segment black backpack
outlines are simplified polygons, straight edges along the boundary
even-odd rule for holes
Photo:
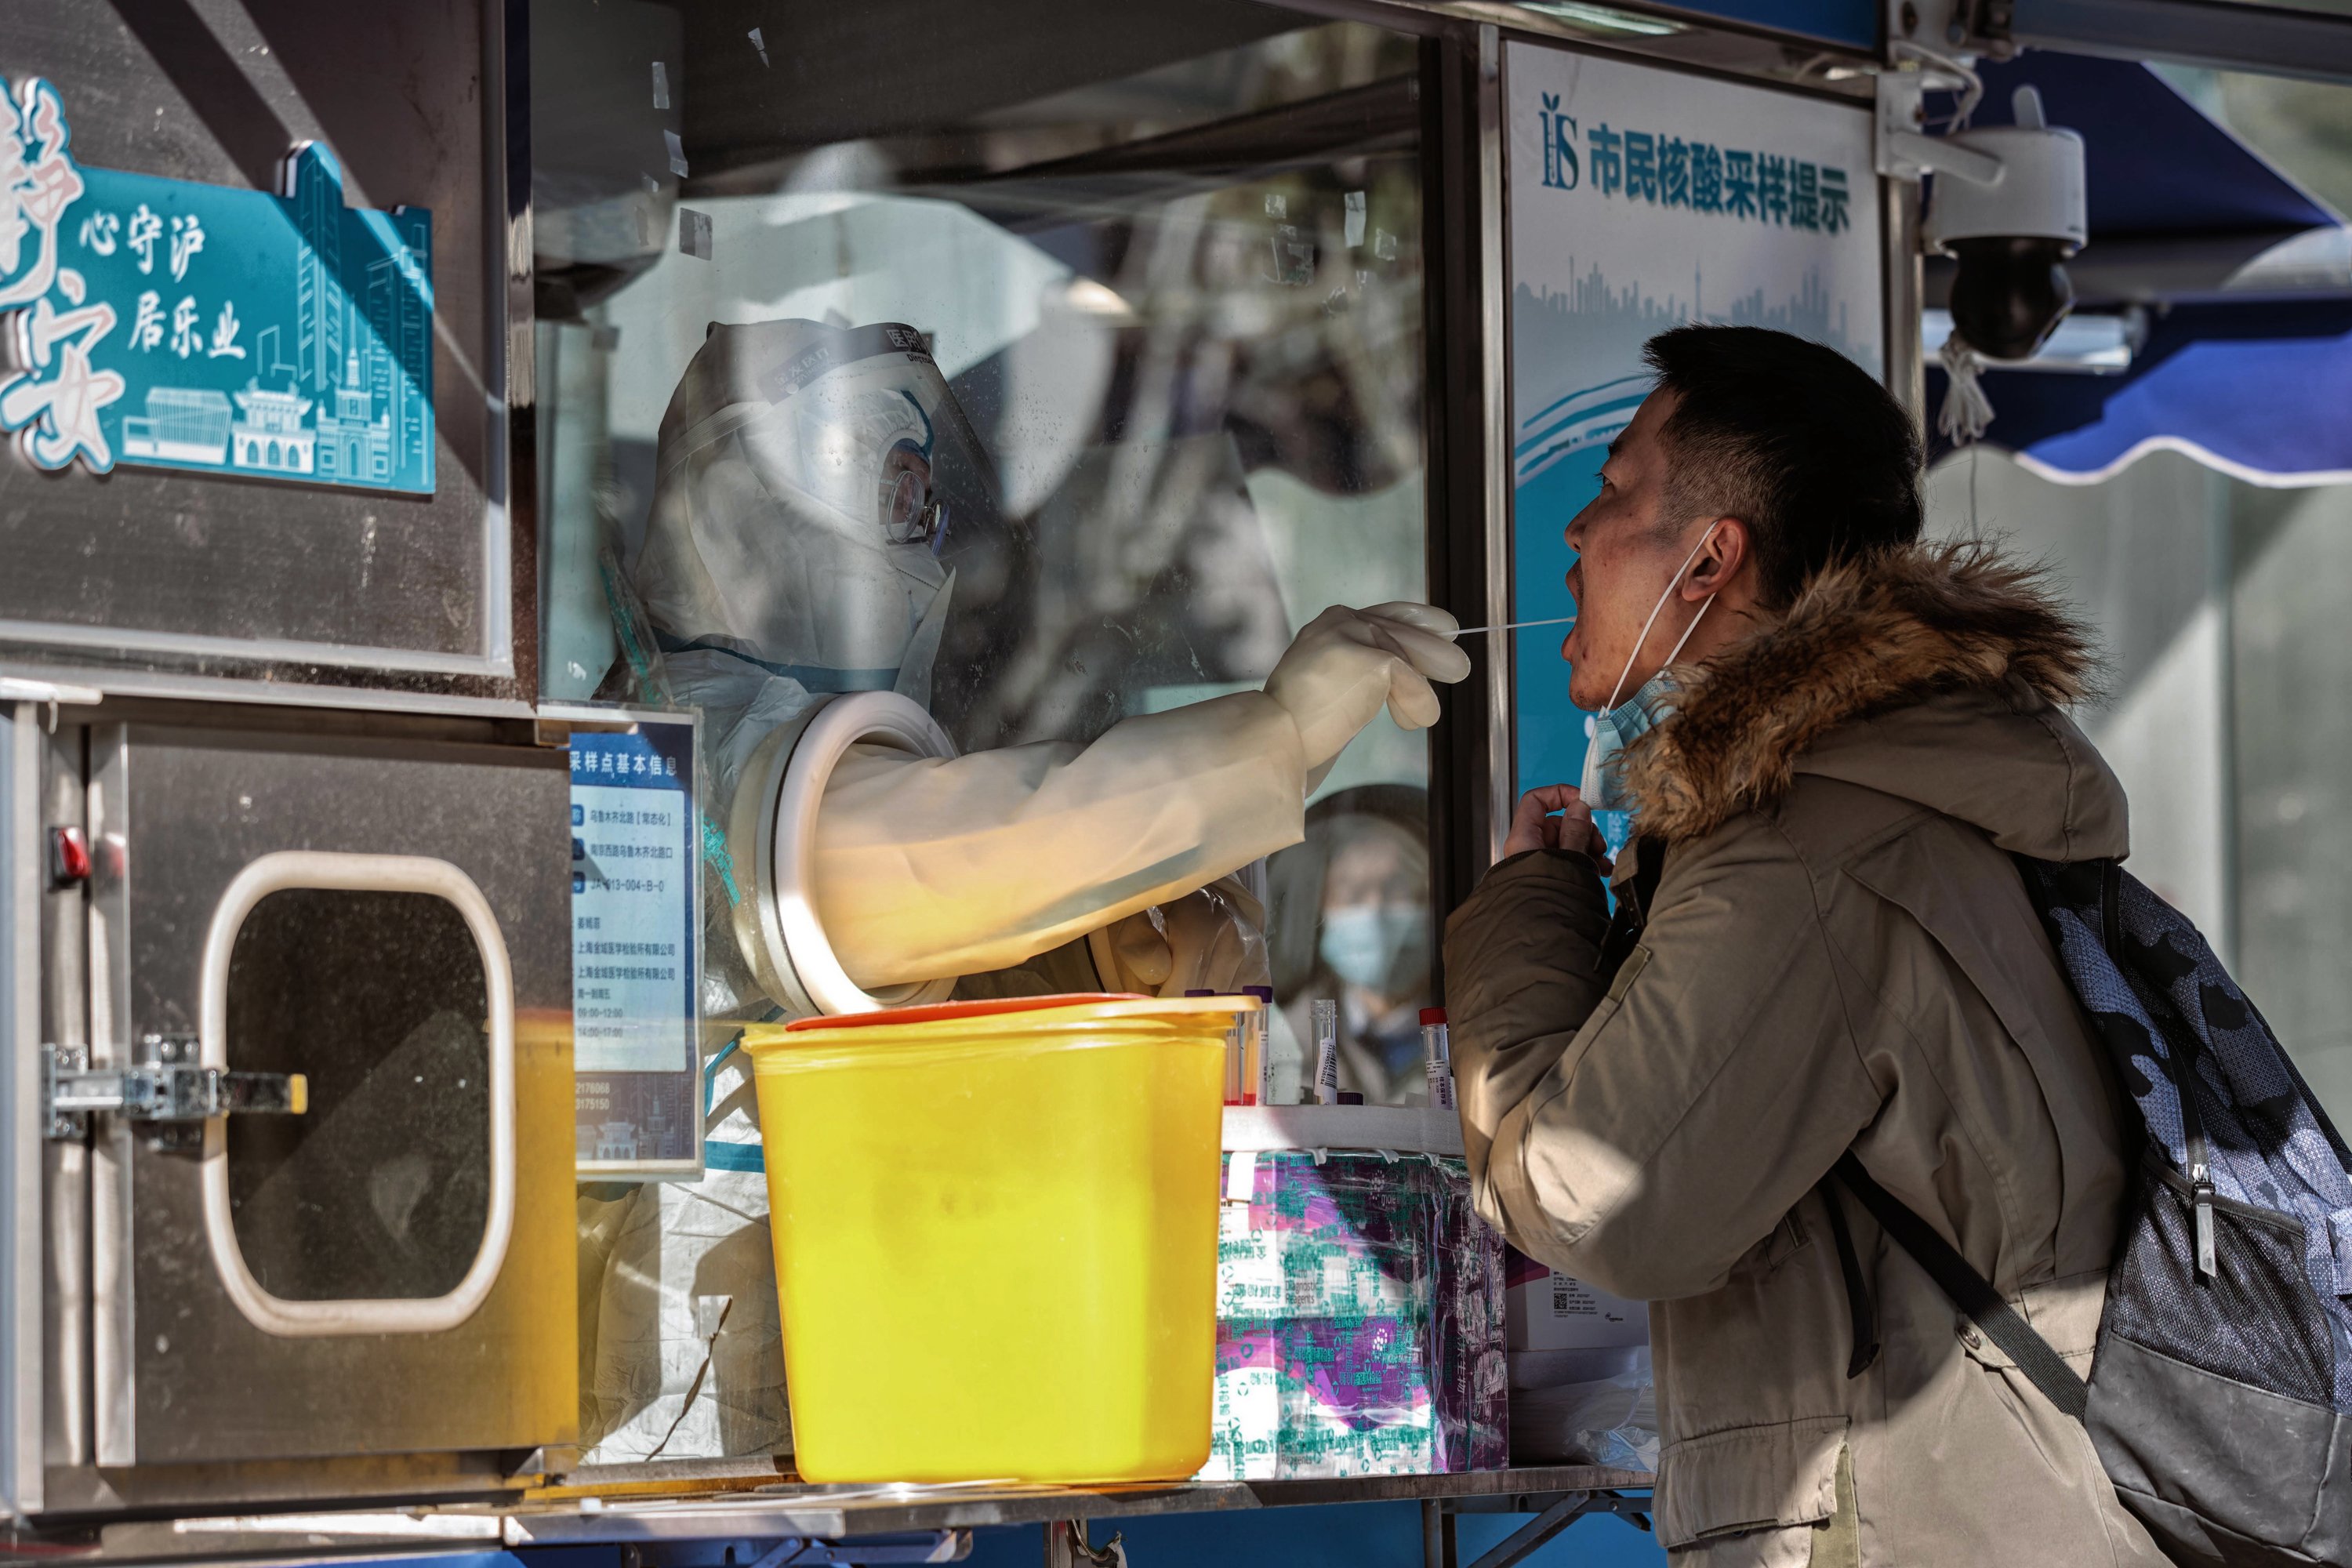
[[[2111,1274],[2087,1384],[1940,1235],[1869,1177],[1850,1152],[1835,1173],[1885,1229],[2059,1409],[2084,1421],[2119,1499],[2181,1564],[2266,1565],[2352,1563],[2352,1156],[2262,1016],[2221,966],[2192,923],[2109,860],[2063,865],[2017,858],[2071,986],[2103,1037],[2147,1135],[2121,1249]]]

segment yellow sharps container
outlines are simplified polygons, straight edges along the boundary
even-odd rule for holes
[[[749,1028],[743,1040],[755,1064],[797,1469],[813,1482],[1003,1480],[1037,1482],[1179,1479],[1197,1472],[1210,1455],[1221,1120],[1227,1031],[1251,997],[1167,999],[1067,995],[924,1007]]]

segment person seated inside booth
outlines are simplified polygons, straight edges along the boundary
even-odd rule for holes
[[[1662,1433],[1657,1523],[1676,1565],[2157,1564],[2166,1561],[2119,1500],[2082,1426],[2045,1398],[1830,1176],[1847,1151],[2009,1299],[2078,1373],[2087,1372],[2123,1216],[2126,1153],[2102,1050],[2065,982],[2011,855],[2071,863],[2126,851],[2123,790],[2065,710],[2082,694],[2093,651],[2032,572],[1983,545],[1922,542],[1919,437],[1911,417],[1866,373],[1828,348],[1756,327],[1684,326],[1650,341],[1657,384],[1611,449],[1599,494],[1568,527],[1579,619],[1563,645],[1570,700],[1599,716],[1584,779],[1536,787],[1520,800],[1501,859],[1449,923],[1445,951],[1458,1101],[1479,1210],[1537,1259],[1651,1307]],[[1630,809],[1635,837],[1611,864],[1592,811]]]
[[[1307,1075],[1313,1074],[1314,1007],[1320,999],[1336,1003],[1335,1067],[1338,1090],[1360,1092],[1370,1105],[1426,1104],[1429,1090],[1419,1014],[1435,1001],[1431,982],[1435,934],[1430,891],[1426,790],[1404,784],[1371,783],[1335,792],[1307,810],[1304,841],[1271,857],[1272,915],[1267,939],[1275,989]],[[1291,1094],[1313,1099],[1314,1084],[1308,1080]]]

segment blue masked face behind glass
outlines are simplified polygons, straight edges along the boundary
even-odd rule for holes
[[[1643,624],[1607,703],[1594,717],[1579,794],[1588,807],[1596,812],[1624,812],[1632,808],[1623,779],[1622,753],[1634,739],[1654,728],[1671,712],[1677,686],[1670,672],[1677,656],[1715,599],[1710,594],[1668,654],[1660,669],[1621,704],[1619,698],[1652,628],[1687,571],[1716,533],[1711,524],[1670,579]]]
[[[1318,954],[1334,973],[1348,983],[1383,996],[1395,995],[1404,969],[1420,956],[1415,950],[1427,939],[1431,915],[1427,905],[1365,904],[1331,909],[1324,912],[1318,944]]]

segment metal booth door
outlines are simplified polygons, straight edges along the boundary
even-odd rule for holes
[[[569,1440],[575,1420],[566,770],[562,753],[524,746],[134,726],[91,731],[91,1041],[119,1058],[100,1067],[186,1065],[302,1078],[308,1102],[299,1114],[216,1116],[191,1125],[100,1114],[92,1157],[92,1377],[100,1465],[520,1448]]]

